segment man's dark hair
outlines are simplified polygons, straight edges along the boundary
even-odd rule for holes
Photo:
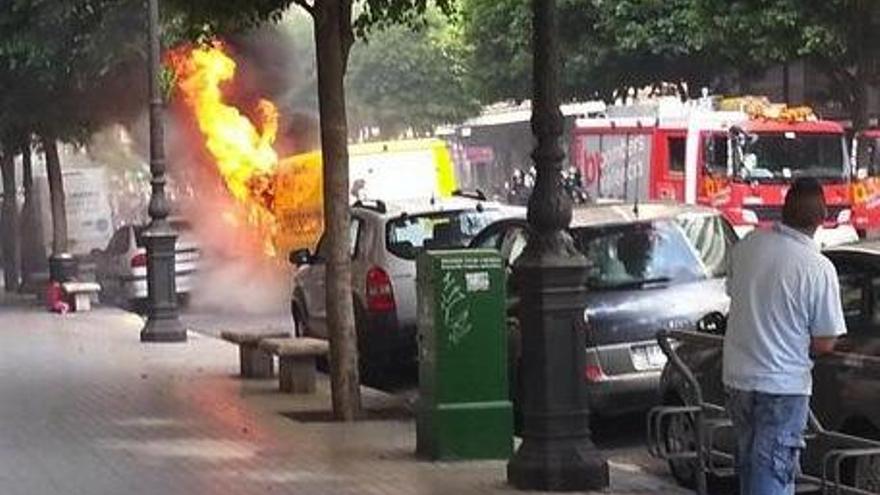
[[[786,194],[782,215],[784,225],[800,230],[815,230],[824,222],[827,212],[822,185],[814,178],[798,178]]]

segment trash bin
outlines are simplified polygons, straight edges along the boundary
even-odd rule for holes
[[[54,282],[64,283],[72,280],[76,278],[78,274],[78,266],[76,258],[71,253],[63,253],[50,256],[49,261],[50,280]]]
[[[506,459],[511,455],[513,446],[512,411],[509,395],[505,301],[505,272],[502,258],[493,250],[457,250],[453,251],[427,251],[418,259],[418,328],[420,397],[417,409],[417,454],[432,459]]]

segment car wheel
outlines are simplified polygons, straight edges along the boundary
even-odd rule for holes
[[[99,300],[101,304],[125,307],[125,303],[121,299],[119,293],[118,284],[114,284],[113,280],[105,274],[96,274],[96,282],[100,285],[99,296]]]
[[[191,304],[191,297],[189,293],[177,293],[177,299],[178,307],[181,309],[188,309]]]
[[[140,315],[147,315],[149,307],[149,303],[148,299],[144,298],[139,298],[137,299],[129,300],[126,304],[126,310],[133,312]]]
[[[356,299],[354,302],[354,311],[358,351],[358,365],[361,382],[374,387],[382,387],[387,378],[387,372],[389,368],[389,357],[385,355],[379,355],[371,351],[366,320],[366,312]]]
[[[695,451],[697,447],[696,438],[696,428],[692,416],[678,414],[670,416],[663,426],[662,434],[663,442],[668,452],[673,453]],[[687,488],[695,488],[695,478],[696,462],[692,459],[670,459],[668,463],[672,475],[679,484]],[[665,405],[676,406],[683,406],[683,401],[677,397],[672,400],[664,401]]]
[[[291,300],[291,314],[294,337],[314,337],[311,333],[307,324],[307,313],[303,306],[296,302],[296,300]],[[316,357],[316,368],[323,373],[329,373],[329,356],[325,356]]]
[[[869,493],[880,493],[880,455],[857,459],[855,463],[851,463],[849,467],[844,470],[843,477],[844,483]],[[853,435],[859,437],[874,440],[880,440],[880,432],[871,427],[861,427],[853,430],[846,428],[843,429]]]
[[[871,456],[871,457],[858,459],[855,465],[854,470],[853,484],[855,488],[871,493],[880,493],[880,456]]]

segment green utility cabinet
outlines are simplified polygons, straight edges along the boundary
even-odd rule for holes
[[[505,301],[505,271],[501,257],[493,250],[426,251],[418,258],[418,324],[420,397],[417,413],[417,454],[432,459],[507,459],[511,454],[513,445],[512,408],[509,395]]]

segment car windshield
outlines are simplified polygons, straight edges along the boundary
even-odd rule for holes
[[[386,228],[386,244],[388,251],[399,257],[406,259],[415,259],[421,250],[441,250],[463,248],[467,246],[476,234],[489,224],[502,217],[502,211],[495,209],[484,209],[480,210],[465,210],[434,212],[414,215],[405,215],[389,221]]]
[[[845,153],[841,136],[834,134],[798,134],[792,133],[753,134],[755,140],[746,146],[742,162],[739,168],[739,175],[745,179],[755,180],[770,179],[786,179],[802,177],[812,177],[822,179],[841,179],[846,177],[846,168]]]
[[[868,176],[875,177],[880,175],[880,138],[874,137],[867,137],[863,136],[858,138],[857,144],[856,157],[857,170],[865,170]]]
[[[577,247],[587,258],[590,265],[589,283],[591,287],[602,289],[641,289],[700,280],[706,278],[705,268],[679,227],[672,220],[656,220],[658,221],[602,227],[589,227],[573,229],[572,233]]]
[[[725,277],[728,273],[730,252],[736,240],[736,235],[728,223],[719,215],[696,215],[684,214],[677,217],[676,221],[698,253],[710,275],[715,278]]]

